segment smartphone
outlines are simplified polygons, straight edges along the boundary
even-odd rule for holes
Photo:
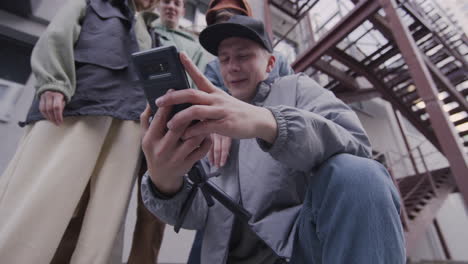
[[[179,54],[175,46],[165,46],[163,47],[159,47],[144,51],[138,52],[132,54],[132,61],[140,82],[152,111],[153,116],[156,112],[157,108],[155,101],[157,98],[164,95],[170,89],[178,90],[189,89],[190,87],[185,70],[179,59]],[[170,117],[183,110],[191,106],[191,104],[180,104],[173,107]]]

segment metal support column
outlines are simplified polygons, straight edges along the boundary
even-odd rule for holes
[[[429,114],[430,120],[436,136],[442,148],[442,150],[450,164],[452,172],[465,202],[465,206],[468,206],[468,160],[453,124],[449,120],[449,116],[444,111],[440,100],[438,99],[436,86],[413,39],[397,13],[395,0],[379,0],[393,31],[394,37],[403,57],[408,65],[409,71],[414,81],[419,94],[422,99],[425,103],[427,112]]]
[[[420,174],[420,173],[413,154],[408,140],[399,116],[395,108],[393,108],[394,115],[396,119],[400,132],[405,144],[406,149],[408,153],[408,157],[409,157],[413,167],[416,176],[417,175],[419,178]]]
[[[263,19],[265,27],[265,29],[268,33],[270,37],[270,38],[273,42],[274,37],[273,30],[272,32],[271,17],[271,12],[269,2],[269,0],[264,0],[263,3]]]
[[[368,1],[363,1],[356,5],[354,9],[347,15],[324,36],[313,46],[303,53],[292,65],[293,69],[297,72],[303,71],[315,62],[331,48],[336,46],[335,45],[343,39],[351,32],[365,21],[368,17],[379,9],[379,2],[372,0],[366,0]]]

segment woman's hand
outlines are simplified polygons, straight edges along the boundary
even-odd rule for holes
[[[46,91],[40,95],[39,109],[41,113],[45,118],[53,123],[58,126],[63,123],[63,112],[65,105],[65,101],[64,96],[61,92]]]

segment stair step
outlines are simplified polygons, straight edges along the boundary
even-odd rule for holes
[[[468,116],[466,117],[461,119],[453,123],[453,125],[457,126],[465,123],[468,122]]]
[[[468,130],[464,130],[466,131],[459,132],[459,135],[462,137],[466,136],[467,134],[468,136]]]
[[[459,106],[458,106],[453,109],[448,111],[447,113],[450,115],[452,115],[463,111],[463,109]]]

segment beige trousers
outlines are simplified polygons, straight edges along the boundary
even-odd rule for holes
[[[106,263],[123,219],[134,180],[138,169],[140,156],[140,131],[138,123],[134,121],[124,121],[102,116],[88,116],[84,117],[67,117],[59,128],[48,121],[40,121],[26,128],[26,132],[14,157],[0,179],[0,262],[6,264],[15,264],[30,263],[45,264],[50,263],[72,216],[88,183],[90,187],[89,200],[78,241],[70,263],[102,264]]]

